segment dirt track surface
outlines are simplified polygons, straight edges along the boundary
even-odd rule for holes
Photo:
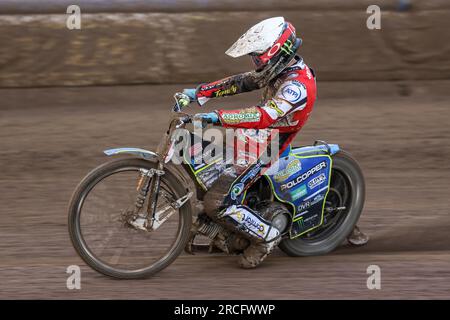
[[[149,87],[112,87],[96,88],[0,90],[0,164],[2,168],[0,182],[0,298],[68,298],[223,299],[280,298],[297,299],[320,298],[450,298],[450,225],[448,183],[450,176],[449,122],[450,111],[448,98],[426,98],[416,97],[363,99],[320,99],[307,125],[296,140],[298,145],[309,144],[318,139],[339,144],[358,159],[364,171],[367,185],[367,200],[359,225],[372,239],[366,247],[354,248],[344,245],[334,252],[320,257],[290,258],[278,250],[257,270],[240,270],[235,263],[236,257],[200,254],[195,256],[182,255],[169,267],[155,276],[146,280],[120,281],[108,278],[90,269],[76,254],[70,243],[67,230],[67,205],[73,189],[87,172],[107,159],[101,151],[109,147],[132,146],[154,149],[167,122],[172,93],[179,87]],[[82,266],[81,290],[67,290],[66,285],[66,267],[73,264]],[[368,290],[366,268],[373,263],[381,267],[381,290]],[[254,96],[249,95],[211,103],[207,110],[215,106],[250,105]]]

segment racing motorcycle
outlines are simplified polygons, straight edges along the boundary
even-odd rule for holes
[[[202,150],[186,153],[185,160],[180,165],[170,161],[176,141],[175,130],[187,128],[193,121],[193,116],[182,112],[176,97],[173,115],[168,128],[155,152],[138,148],[119,148],[104,150],[105,155],[117,157],[95,168],[80,182],[73,194],[69,206],[69,232],[74,247],[79,255],[90,267],[107,276],[124,279],[144,278],[155,274],[168,266],[184,251],[191,253],[203,246],[196,241],[201,238],[211,253],[218,249],[228,254],[240,254],[256,239],[269,242],[267,227],[274,227],[281,238],[278,247],[290,256],[306,256],[326,254],[341,244],[351,233],[359,218],[363,208],[365,196],[365,184],[363,174],[356,160],[337,145],[319,141],[310,146],[295,147],[289,146],[273,163],[263,164],[258,161],[253,163],[231,184],[227,198],[229,208],[245,207],[244,213],[233,210],[229,215],[230,221],[243,232],[234,232],[213,220],[203,212],[202,198],[217,178],[225,169],[222,161],[198,162],[198,154],[212,142],[202,140]]]

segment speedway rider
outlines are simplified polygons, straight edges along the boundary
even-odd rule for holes
[[[212,98],[223,97],[259,89],[264,89],[262,103],[254,107],[232,110],[218,110],[214,112],[197,114],[196,116],[226,128],[238,128],[263,130],[277,129],[280,154],[286,149],[299,131],[305,124],[313,108],[316,98],[316,84],[314,72],[304,63],[302,58],[295,53],[303,41],[297,37],[294,26],[282,17],[274,17],[260,22],[252,27],[237,40],[225,53],[234,58],[246,55],[250,55],[256,70],[225,78],[214,82],[200,85],[195,89],[184,89],[183,94],[189,97],[190,102],[195,101],[202,105]],[[212,185],[204,197],[205,211],[212,219],[220,223],[222,218],[228,215],[234,217],[242,213],[246,215],[257,214],[256,212],[248,210],[243,206],[227,206],[225,197],[235,177],[225,175]],[[253,268],[260,264],[280,241],[279,232],[276,228],[269,227],[270,231],[265,236],[266,242],[254,240],[239,258],[239,265],[244,268]],[[351,244],[363,244],[368,240],[356,227],[348,239]],[[223,223],[227,228],[232,228],[229,223]]]

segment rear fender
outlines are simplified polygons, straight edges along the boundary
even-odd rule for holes
[[[289,152],[293,153],[296,155],[303,156],[314,155],[327,154],[331,156],[339,152],[340,148],[339,145],[335,144],[317,144],[319,145],[299,147],[289,150]]]

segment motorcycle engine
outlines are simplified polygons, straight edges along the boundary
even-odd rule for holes
[[[237,254],[241,253],[250,245],[250,241],[242,236],[220,226],[205,216],[203,216],[201,226],[198,231],[202,234],[208,236],[211,240],[211,247],[215,247],[228,254]],[[263,201],[256,205],[256,210],[266,221],[270,221],[273,227],[277,228],[281,234],[285,233],[289,227],[290,213],[283,204],[270,201]]]
[[[259,203],[256,207],[256,211],[266,220],[271,222],[272,226],[279,230],[280,234],[284,234],[288,228],[291,214],[284,204],[279,203],[277,202],[266,201]]]
[[[196,233],[205,236],[210,239],[209,250],[210,253],[214,252],[217,249],[228,254],[238,254],[247,248],[250,244],[249,240],[241,236],[226,229],[222,226],[213,221],[205,214],[201,214],[194,224],[196,227]],[[191,240],[192,243],[195,236],[193,233]],[[186,251],[192,254],[192,248]]]

